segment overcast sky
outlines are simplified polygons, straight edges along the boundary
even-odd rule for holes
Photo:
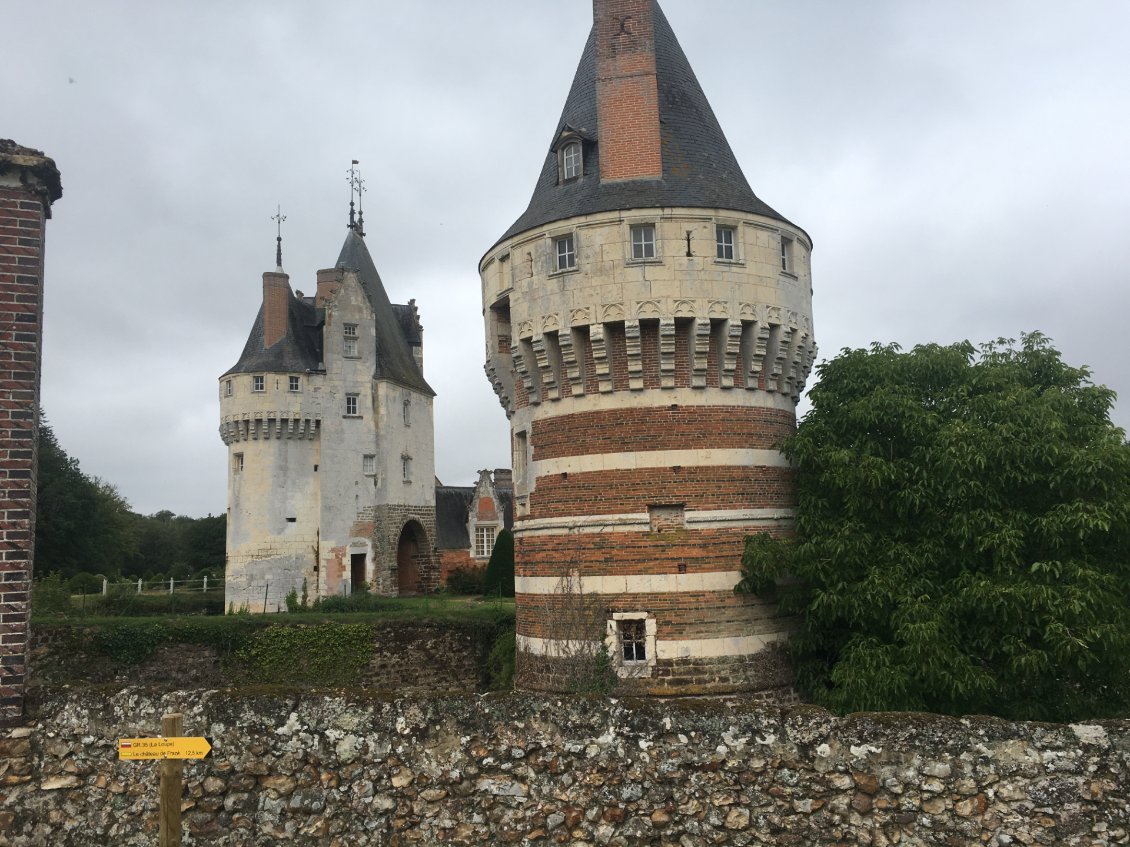
[[[446,484],[473,484],[476,469],[509,464],[507,421],[485,377],[478,260],[526,207],[592,22],[589,0],[437,0],[433,2],[261,0],[180,2],[40,0],[3,5],[0,134],[55,158],[65,191],[48,226],[43,405],[60,441],[86,472],[113,482],[139,513],[221,514],[226,507],[226,451],[218,435],[217,378],[237,360],[261,299],[261,273],[274,265],[276,203],[284,208],[284,264],[294,288],[313,291],[315,270],[334,264],[346,231],[349,160],[359,158],[366,183],[367,241],[393,302],[416,298],[425,328],[425,372],[436,392],[437,473]],[[1130,8],[1124,0],[946,0],[663,0],[662,4],[756,194],[813,235],[814,320],[822,357],[876,340],[903,344],[989,339],[1038,329],[1051,336],[1070,363],[1091,365],[1095,379],[1124,395],[1113,415],[1120,426],[1130,427]]]

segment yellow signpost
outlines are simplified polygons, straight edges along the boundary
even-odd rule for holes
[[[118,740],[118,757],[122,760],[201,759],[210,755],[212,748],[209,738],[201,737],[159,737],[125,738]]]
[[[183,790],[183,764],[181,760],[207,758],[212,752],[211,740],[206,737],[186,737],[181,735],[183,728],[183,718],[180,713],[164,715],[162,721],[162,736],[118,739],[118,760],[160,760],[159,829],[159,847],[181,847],[181,801]]]

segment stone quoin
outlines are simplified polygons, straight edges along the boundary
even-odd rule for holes
[[[514,477],[518,687],[533,689],[569,688],[564,660],[577,649],[606,647],[622,691],[656,694],[753,692],[785,697],[792,674],[780,650],[790,627],[766,601],[734,593],[745,537],[754,533],[789,534],[795,505],[792,472],[776,445],[795,428],[796,404],[816,355],[811,314],[810,237],[753,193],[666,18],[654,0],[594,0],[594,23],[528,208],[480,261],[486,336],[486,372],[510,420]]]

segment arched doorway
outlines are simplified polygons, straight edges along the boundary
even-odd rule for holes
[[[420,587],[419,558],[421,549],[426,542],[426,537],[421,526],[415,521],[411,521],[403,527],[398,541],[397,552],[397,592],[400,596],[418,594]]]

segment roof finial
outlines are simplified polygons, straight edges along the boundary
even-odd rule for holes
[[[356,231],[363,237],[365,236],[363,217],[363,193],[367,190],[364,179],[361,176],[360,170],[358,167],[356,175],[358,214]]]
[[[283,271],[282,263],[281,230],[281,224],[286,220],[286,216],[281,213],[281,204],[277,206],[277,214],[271,217],[277,224],[276,264],[278,273]]]
[[[355,203],[354,198],[357,193],[359,176],[356,166],[359,164],[359,160],[353,159],[348,174],[347,180],[350,185],[350,207],[348,228],[354,231],[357,227],[355,220]]]

